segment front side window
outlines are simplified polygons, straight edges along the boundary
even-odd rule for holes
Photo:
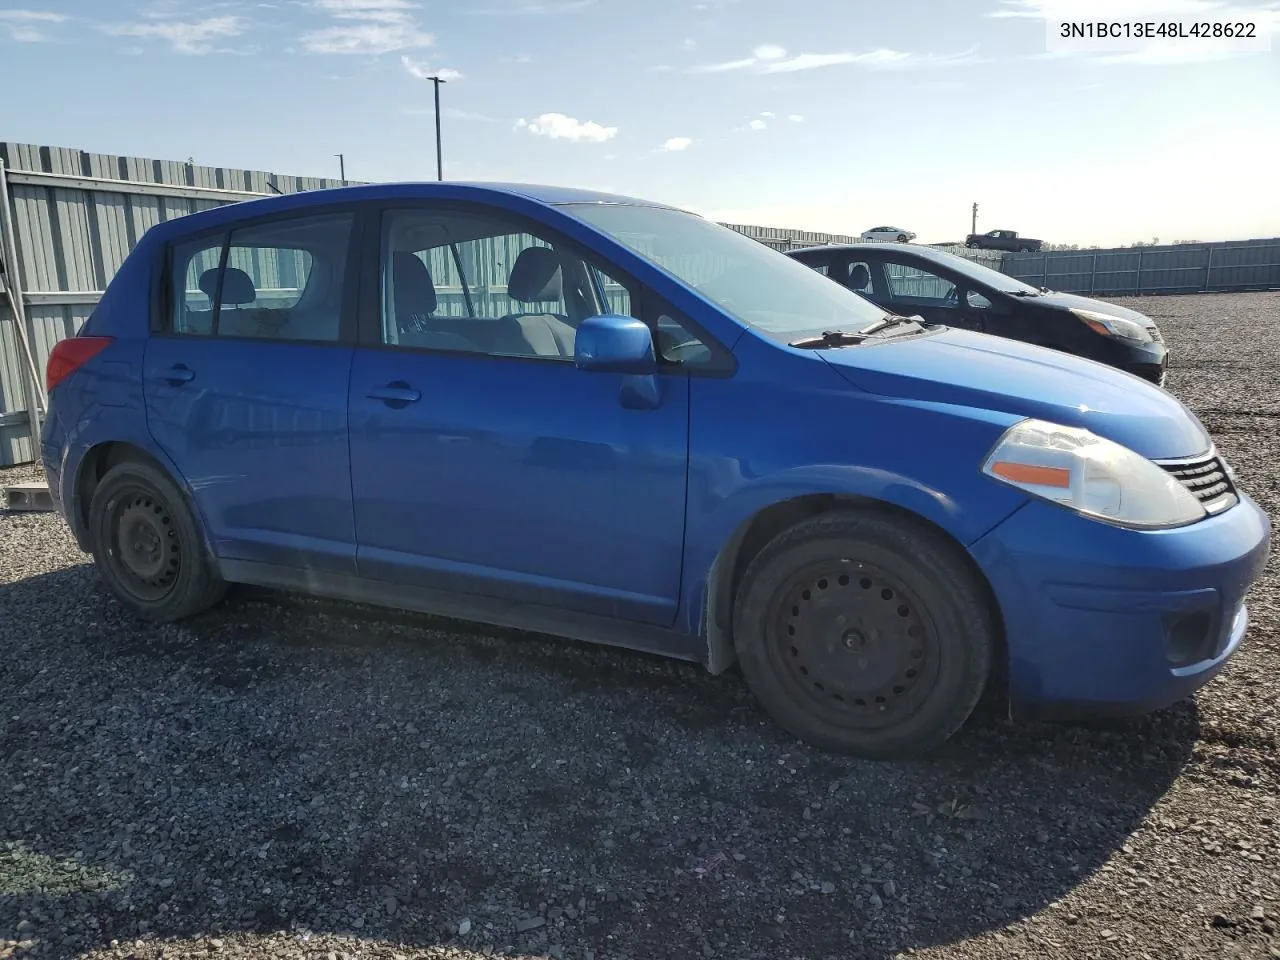
[[[644,320],[639,292],[631,283],[553,236],[498,214],[414,209],[387,212],[382,221],[382,342],[388,345],[565,361],[573,359],[577,327],[588,318],[612,313]],[[663,315],[654,326],[656,349],[667,362],[695,365],[710,356],[706,348],[675,319]]]
[[[862,327],[878,321],[884,312],[862,297],[824,277],[810,267],[737,232],[691,213],[667,208],[628,204],[570,203],[558,207],[619,242],[696,291],[739,322],[785,339],[824,330]]]
[[[958,304],[956,284],[939,275],[916,265],[886,260],[883,266],[889,301],[892,305],[915,306],[933,306],[954,305]]]
[[[629,309],[632,297],[626,286],[568,248],[497,215],[428,210],[389,211],[382,220],[382,342],[391,345],[560,360],[572,360],[577,326],[588,317]]]
[[[233,230],[228,234],[175,245],[172,274],[174,281],[170,330],[176,334],[332,342],[339,341],[352,215],[347,213],[284,219]]]

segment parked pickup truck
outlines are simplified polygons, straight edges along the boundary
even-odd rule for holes
[[[1041,248],[1044,241],[1021,237],[1015,231],[1007,230],[993,230],[983,234],[971,234],[967,236],[965,243],[966,247],[983,249],[1004,250],[1015,252],[1038,252]]]

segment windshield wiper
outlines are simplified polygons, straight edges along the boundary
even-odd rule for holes
[[[789,345],[794,347],[815,349],[830,348],[860,343],[866,338],[865,333],[836,330],[827,330],[817,336],[805,337],[791,341]]]
[[[887,329],[901,325],[909,325],[920,329],[926,324],[922,316],[907,317],[891,314],[886,314],[876,321],[856,331],[831,330],[823,331],[819,336],[805,337],[791,341],[789,345],[800,348],[823,349],[858,344],[874,335]]]
[[[886,313],[883,317],[857,332],[861,335],[868,335],[897,326],[905,324],[916,326],[922,326],[924,322],[923,317],[909,317]]]
[[[1049,292],[1042,288],[1041,291],[1029,291],[1019,290],[1005,291],[1008,295],[1018,297],[1038,297],[1044,292]]]

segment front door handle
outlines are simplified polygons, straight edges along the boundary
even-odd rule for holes
[[[161,378],[172,385],[176,386],[182,383],[189,382],[195,378],[195,373],[184,365],[178,364],[161,374]]]
[[[367,394],[367,398],[381,400],[389,406],[398,408],[421,399],[421,392],[401,381],[395,381],[384,386],[372,389]]]

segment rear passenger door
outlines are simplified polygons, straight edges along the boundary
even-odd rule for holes
[[[359,231],[356,212],[349,208],[276,217],[194,237],[171,246],[163,308],[155,319],[144,362],[144,392],[150,432],[189,482],[221,559],[344,574],[355,573],[355,547],[347,421],[347,387],[353,353],[357,271],[350,266]]]

